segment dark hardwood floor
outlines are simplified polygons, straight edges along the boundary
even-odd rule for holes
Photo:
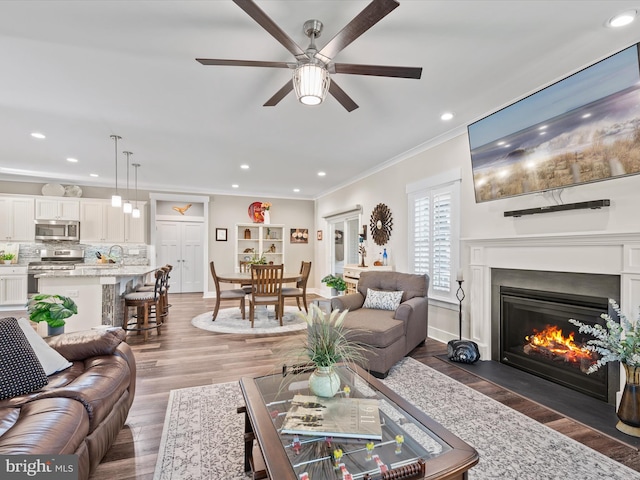
[[[138,371],[136,397],[125,426],[93,476],[91,480],[152,479],[170,390],[198,385],[236,381],[242,376],[264,374],[280,369],[280,350],[297,341],[302,334],[261,336],[215,334],[192,327],[190,321],[194,316],[213,309],[214,300],[202,298],[201,294],[172,294],[170,300],[172,305],[170,317],[163,327],[161,336],[151,335],[146,344],[139,335],[127,338],[135,353]],[[640,472],[640,455],[637,450],[561,415],[523,397],[482,379],[456,366],[438,359],[436,355],[446,354],[446,345],[430,339],[411,353],[412,357],[472,388]],[[237,301],[223,301],[221,307],[237,307]]]

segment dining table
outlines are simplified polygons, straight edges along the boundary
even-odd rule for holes
[[[243,285],[250,285],[252,281],[251,272],[234,272],[230,273],[223,273],[217,274],[219,282],[238,284]],[[288,272],[284,271],[283,274],[283,283],[296,283],[302,279],[302,274],[299,272]]]

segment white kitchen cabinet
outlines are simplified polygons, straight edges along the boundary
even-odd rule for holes
[[[110,200],[97,200],[83,199],[80,204],[80,234],[81,242],[93,242],[118,243],[124,241],[124,214],[121,208],[113,207]]]
[[[138,207],[141,213],[140,218],[134,218],[130,215],[124,213],[124,242],[129,243],[139,243],[141,244],[146,243],[146,202],[138,202]]]
[[[264,254],[267,263],[273,262],[273,264],[284,264],[285,231],[284,225],[249,223],[236,224],[236,271],[239,271],[240,266],[240,262],[249,260],[255,255],[259,257]]]
[[[0,196],[0,240],[19,241],[24,241],[33,242],[35,237],[34,210],[34,199],[31,197],[22,197]]]
[[[27,301],[27,267],[18,267],[2,266],[0,269],[0,305],[17,305],[24,306]]]
[[[157,265],[172,265],[173,269],[170,275],[170,293],[202,292],[204,287],[203,283],[205,263],[204,258],[204,222],[166,221],[156,221],[156,235]]]
[[[80,200],[78,199],[41,198],[36,198],[35,205],[36,212],[34,217],[39,220],[71,220],[76,221],[80,220]]]

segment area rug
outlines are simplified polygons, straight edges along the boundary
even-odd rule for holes
[[[247,307],[244,321],[242,318],[239,307],[220,309],[217,316],[216,320],[212,321],[213,310],[194,317],[191,321],[192,325],[201,329],[217,333],[250,334],[269,334],[293,332],[306,329],[306,322],[297,314],[300,312],[297,307],[285,306],[283,318],[283,326],[279,326],[279,320],[276,320],[273,308],[257,308],[254,320],[254,327],[252,328],[249,319]]]
[[[538,480],[563,478],[567,480],[627,480],[640,479],[639,473],[593,450],[410,358],[406,358],[395,366],[384,381],[387,385],[477,450],[480,457],[479,463],[468,472],[470,480]],[[196,479],[201,480],[237,480],[250,478],[243,471],[243,442],[244,416],[236,413],[235,407],[244,403],[237,382],[233,382],[171,391],[155,472],[154,480]]]

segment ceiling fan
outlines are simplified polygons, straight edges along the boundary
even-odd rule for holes
[[[359,107],[330,77],[330,74],[345,74],[420,79],[423,68],[391,66],[337,63],[332,60],[337,54],[393,10],[400,5],[396,0],[374,0],[323,47],[319,51],[315,45],[315,39],[320,36],[323,25],[319,20],[309,20],[304,23],[303,31],[310,39],[310,46],[305,51],[297,44],[270,18],[251,0],[232,0],[287,49],[295,58],[296,62],[280,62],[197,58],[198,63],[206,65],[267,67],[292,69],[294,72],[291,79],[263,105],[275,106],[294,89],[299,100],[304,104],[313,105],[322,103],[328,91],[349,113]]]

